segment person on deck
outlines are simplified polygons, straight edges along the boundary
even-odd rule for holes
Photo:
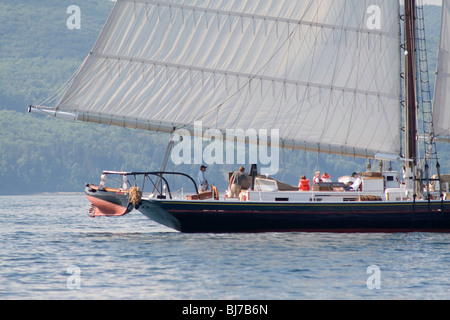
[[[230,178],[229,183],[229,188],[231,193],[230,198],[238,198],[241,191],[243,182],[247,180],[247,176],[244,174],[245,170],[245,168],[241,166],[239,169],[239,171],[235,171]]]
[[[354,182],[348,187],[344,188],[344,190],[349,191],[358,191],[362,183],[362,180],[356,172],[355,171],[352,175]]]
[[[314,178],[313,179],[313,183],[316,184],[322,182],[323,182],[321,178],[320,177],[320,171],[317,171],[315,174]]]
[[[209,185],[207,180],[205,176],[205,172],[207,168],[206,166],[201,166],[200,170],[198,174],[199,190],[201,192],[205,192],[209,190]]]
[[[331,177],[331,176],[326,173],[324,173],[321,178],[323,182],[332,182]]]
[[[298,188],[299,186],[299,191],[310,191],[310,182],[307,178],[306,180],[306,176],[303,175],[300,180],[299,183]]]

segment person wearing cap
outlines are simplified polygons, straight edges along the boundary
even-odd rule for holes
[[[359,187],[360,188],[362,181],[358,174],[355,172],[353,172],[352,176],[354,180],[354,182],[350,186],[345,188],[346,191],[358,191]]]
[[[199,190],[201,192],[205,192],[209,190],[209,185],[207,180],[205,176],[205,172],[207,168],[206,166],[202,165],[198,174]]]

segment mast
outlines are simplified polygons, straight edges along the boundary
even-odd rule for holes
[[[416,90],[415,81],[415,19],[416,5],[415,0],[405,0],[405,71],[405,119],[406,123],[405,130],[405,157],[407,162],[405,167],[410,169],[413,175],[417,161],[417,116],[416,112],[417,108]]]

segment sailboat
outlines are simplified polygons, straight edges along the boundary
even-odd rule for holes
[[[403,166],[406,173],[403,183],[400,170],[385,169],[360,173],[362,183],[356,191],[346,191],[343,183],[318,183],[309,191],[294,190],[258,171],[258,165],[252,165],[248,187],[236,198],[219,195],[216,188],[205,195],[199,191],[196,180],[184,173],[166,172],[164,164],[159,172],[103,172],[100,184],[86,184],[85,193],[91,204],[91,216],[120,216],[136,210],[158,223],[181,232],[190,233],[285,232],[450,232],[450,202],[447,185],[443,182],[436,151],[437,140],[450,141],[449,79],[450,57],[450,4],[443,0],[442,15],[442,31],[433,104],[424,86],[422,67],[425,41],[421,35],[421,1],[405,0],[402,6],[398,0],[238,0],[216,1],[184,0],[117,0],[111,13],[94,47],[72,80],[56,107],[30,106],[30,111],[49,114],[61,118],[171,134],[168,151],[183,136],[203,137],[208,130],[233,143],[241,138],[249,144],[267,142],[286,150],[297,150],[376,160]],[[193,194],[176,198],[171,190],[168,176],[181,176],[192,185]],[[120,186],[108,186],[111,177],[119,177]],[[251,129],[258,133],[256,140],[244,135]],[[425,131],[419,134],[418,119],[425,121]],[[430,175],[430,164],[436,159],[436,175]],[[419,141],[425,145],[423,155],[419,150]],[[418,109],[430,111],[418,116]],[[143,190],[145,182],[151,190]]]

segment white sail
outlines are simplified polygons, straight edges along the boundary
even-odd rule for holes
[[[450,5],[447,1],[443,1],[442,6],[441,38],[440,42],[437,65],[437,69],[433,111],[433,119],[435,135],[439,138],[444,139],[448,139],[450,142],[450,31]]]
[[[179,128],[191,129],[196,121],[201,121],[204,129],[257,129],[279,129],[282,146],[357,156],[374,157],[376,153],[400,155],[400,54],[399,0],[393,0],[166,0],[118,0],[95,46],[56,109],[77,114],[80,120],[169,132]]]

